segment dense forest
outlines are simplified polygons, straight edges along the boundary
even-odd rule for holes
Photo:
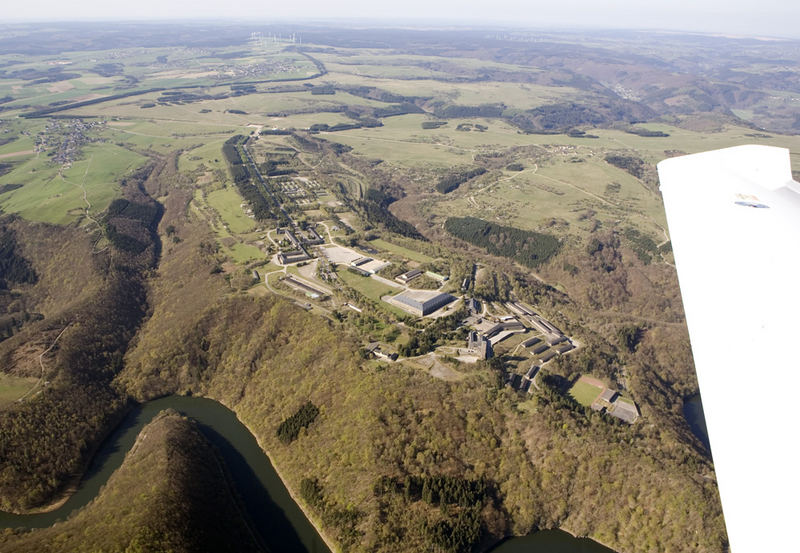
[[[608,163],[626,171],[633,176],[640,179],[644,178],[646,163],[641,158],[631,155],[611,154],[607,154],[604,159]]]
[[[397,199],[376,188],[369,188],[363,199],[356,204],[365,217],[370,223],[381,226],[387,230],[407,237],[419,239],[425,239],[413,225],[396,217],[387,207]]]
[[[632,249],[639,259],[646,265],[650,263],[655,256],[659,255],[659,247],[653,239],[634,228],[629,227],[624,230],[623,235],[629,242]]]
[[[285,444],[289,444],[297,438],[301,430],[308,427],[315,419],[319,413],[319,408],[309,401],[307,401],[292,415],[286,419],[278,426],[277,433],[278,438]]]
[[[445,223],[445,229],[451,234],[467,242],[485,249],[491,254],[510,258],[526,266],[534,268],[542,264],[555,254],[559,248],[559,240],[551,235],[508,227],[485,221],[472,217],[449,217]]]
[[[29,261],[22,256],[17,245],[16,238],[14,230],[7,226],[4,221],[0,220],[0,290],[7,289],[10,284],[31,284],[36,282],[37,276]]]

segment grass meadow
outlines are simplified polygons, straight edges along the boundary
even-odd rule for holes
[[[381,239],[377,239],[369,241],[370,245],[376,248],[390,252],[411,260],[421,262],[421,263],[432,262],[433,258],[424,254],[386,241]]]
[[[31,377],[19,377],[13,376],[0,372],[0,409],[15,401],[31,389],[39,379]]]
[[[119,190],[119,179],[127,173],[140,166],[147,160],[144,156],[113,144],[93,143],[84,147],[83,158],[73,163],[71,167],[64,169],[54,166],[46,156],[33,156],[18,165],[9,173],[0,178],[0,184],[23,184],[22,188],[0,197],[0,206],[4,211],[18,214],[30,220],[59,224],[67,224],[82,218],[87,207],[91,215],[103,212]]]

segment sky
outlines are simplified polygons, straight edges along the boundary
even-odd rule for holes
[[[4,3],[2,20],[6,22],[31,21],[221,19],[244,20],[261,23],[313,20],[359,20],[363,22],[390,24],[440,25],[444,24],[501,25],[536,28],[595,28],[676,30],[750,36],[800,37],[800,3],[795,0],[462,0],[237,0],[233,3],[214,0],[139,0],[128,2],[109,0],[27,0]]]

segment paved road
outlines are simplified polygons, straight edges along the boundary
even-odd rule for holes
[[[376,280],[384,284],[391,286],[395,288],[400,288],[406,290],[407,288],[402,286],[396,282],[385,278],[376,274],[372,274],[371,277]]]

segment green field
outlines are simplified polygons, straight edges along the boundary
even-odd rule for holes
[[[243,199],[233,186],[229,186],[210,192],[207,196],[208,204],[217,211],[233,233],[244,233],[252,231],[256,225],[255,221],[245,214],[242,207]]]
[[[228,169],[221,152],[223,143],[231,136],[226,133],[212,139],[206,138],[205,143],[201,145],[185,150],[180,157],[178,167],[180,171],[192,172],[204,170],[207,171],[219,171],[221,175],[228,177]],[[234,129],[231,129],[233,135]]]
[[[144,163],[146,157],[114,144],[93,143],[85,146],[81,158],[70,167],[61,170],[44,156],[32,157],[16,166],[11,172],[0,178],[0,184],[24,184],[22,188],[4,196],[0,205],[4,211],[17,213],[30,220],[62,224],[70,223],[82,218],[86,209],[93,215],[103,211],[118,192],[119,181],[123,176]]]
[[[16,377],[4,373],[0,373],[0,408],[15,401],[31,389],[39,379],[30,377]]]
[[[603,389],[587,382],[581,378],[575,384],[570,390],[569,393],[577,402],[586,407],[590,406],[603,390]]]
[[[427,255],[386,241],[381,239],[369,240],[369,244],[376,248],[397,254],[408,259],[424,263],[431,262],[435,259]]]
[[[348,286],[354,289],[370,299],[375,301],[380,308],[393,314],[400,317],[407,317],[410,315],[401,309],[381,300],[381,297],[387,295],[394,295],[400,289],[391,287],[369,277],[362,276],[349,271],[345,267],[340,267],[337,273],[343,282]]]
[[[257,247],[248,244],[238,243],[229,248],[229,250],[233,259],[236,263],[243,264],[252,261],[261,260],[265,258],[265,255],[263,251]]]
[[[367,297],[377,302],[381,303],[381,297],[387,295],[391,295],[399,291],[398,290],[369,277],[358,275],[342,267],[340,267],[337,273],[343,282]]]

